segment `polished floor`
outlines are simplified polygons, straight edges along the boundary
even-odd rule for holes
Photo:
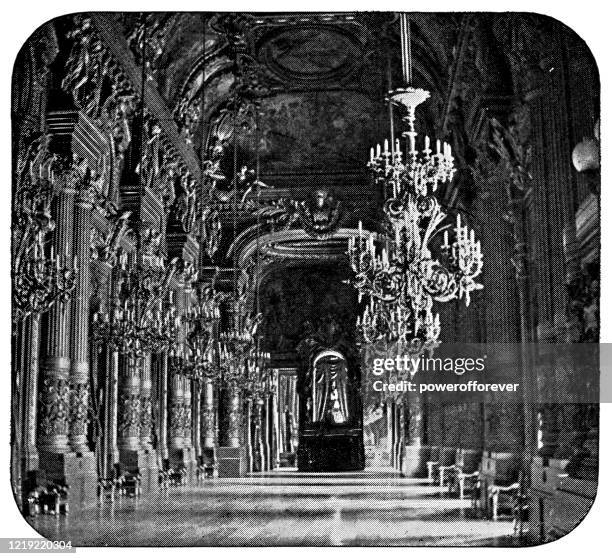
[[[44,516],[31,520],[32,526],[49,539],[71,540],[74,546],[266,546],[280,545],[345,546],[358,545],[365,546],[388,545],[446,546],[514,545],[511,522],[469,518],[470,502],[447,497],[421,480],[403,478],[389,470],[380,469],[375,471],[332,474],[307,474],[284,470],[237,479],[220,479],[203,482],[197,487],[174,488],[138,498],[123,497],[112,503],[108,502],[75,514],[60,517]]]

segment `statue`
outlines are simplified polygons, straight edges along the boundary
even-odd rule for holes
[[[314,359],[312,365],[312,423],[329,423],[336,426],[349,422],[349,413],[347,397],[347,385],[348,381],[346,360],[342,354],[334,350],[322,350]]]

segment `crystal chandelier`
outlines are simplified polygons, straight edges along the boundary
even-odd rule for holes
[[[383,145],[371,149],[368,167],[372,173],[376,185],[382,188],[384,196],[384,228],[381,234],[364,232],[360,221],[357,236],[349,239],[348,254],[354,277],[351,282],[357,288],[359,301],[369,299],[356,326],[365,342],[371,343],[380,340],[408,344],[415,353],[437,346],[441,328],[439,315],[433,311],[434,303],[462,299],[469,305],[471,292],[483,287],[474,280],[481,274],[483,262],[480,241],[476,240],[474,231],[462,224],[460,213],[452,225],[447,222],[447,215],[434,195],[440,185],[451,181],[456,171],[450,145],[437,139],[434,150],[428,136],[421,142],[415,128],[415,108],[429,97],[429,92],[409,86],[389,92],[389,101],[395,106],[403,107],[408,130],[403,135],[405,139],[405,155],[402,151],[399,138],[393,143],[385,140]],[[402,56],[405,82],[411,83],[410,32],[406,14],[401,14]]]

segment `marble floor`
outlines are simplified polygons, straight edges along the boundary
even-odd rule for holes
[[[388,545],[446,546],[514,545],[511,522],[470,518],[468,510],[470,503],[443,495],[422,480],[402,478],[393,471],[380,469],[366,472],[307,474],[283,470],[236,479],[219,479],[202,482],[199,486],[174,488],[138,498],[123,497],[112,503],[108,502],[80,512],[58,517],[41,516],[31,520],[32,526],[49,539],[71,540],[74,546],[265,546],[279,545],[346,546],[356,545],[365,546]]]

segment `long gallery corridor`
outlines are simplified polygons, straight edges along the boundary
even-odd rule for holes
[[[197,487],[172,488],[140,498],[121,497],[113,503],[107,502],[80,513],[78,524],[71,520],[71,516],[40,516],[31,522],[34,528],[51,540],[71,540],[73,545],[102,546],[190,546],[223,545],[232,546],[309,545],[314,546],[367,545],[479,545],[519,545],[512,537],[512,522],[503,520],[495,521],[470,518],[470,501],[446,497],[423,479],[404,478],[389,468],[360,472],[307,474],[286,469],[241,478],[208,480]]]
[[[13,190],[12,223],[11,483],[20,513],[44,536],[82,546],[221,546],[320,545],[508,546],[552,541],[573,530],[589,511],[596,495],[599,470],[599,329],[600,267],[599,74],[585,41],[559,21],[532,13],[404,12],[85,12],[54,18],[31,35],[16,59],[12,86]]]

